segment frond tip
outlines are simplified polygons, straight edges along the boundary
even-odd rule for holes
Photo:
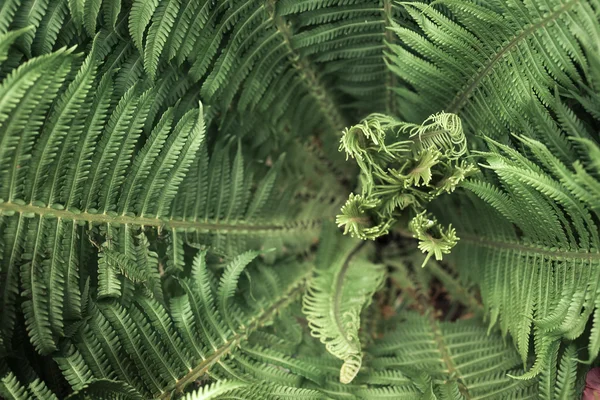
[[[378,237],[387,234],[390,226],[393,221],[389,220],[373,226],[375,216],[371,216],[369,212],[377,207],[379,203],[377,200],[364,198],[359,194],[352,193],[347,201],[341,209],[341,214],[336,217],[336,222],[339,227],[344,226],[344,234],[350,234],[351,237],[365,240],[369,239],[373,240]]]
[[[449,254],[451,250],[457,243],[459,239],[454,228],[450,225],[446,228],[441,227],[434,217],[429,218],[425,211],[423,211],[413,218],[409,224],[409,229],[419,241],[418,248],[427,255],[422,265],[424,267],[432,255],[438,261],[442,260],[444,254]]]

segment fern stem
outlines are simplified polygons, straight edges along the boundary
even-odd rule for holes
[[[454,363],[449,349],[445,342],[444,337],[440,329],[439,321],[436,318],[436,310],[433,304],[433,301],[428,292],[424,290],[419,291],[415,291],[415,298],[420,306],[422,307],[421,313],[425,316],[430,325],[436,345],[440,353],[441,359],[447,370],[449,377],[457,379],[458,386],[461,393],[465,399],[470,400],[471,398],[460,374]],[[423,270],[417,270],[416,272],[418,273]]]
[[[412,299],[419,308],[419,312],[426,317],[430,325],[438,349],[443,362],[448,372],[449,378],[457,378],[459,389],[465,399],[471,399],[467,389],[463,382],[462,378],[452,359],[449,349],[445,343],[443,335],[440,329],[439,322],[436,318],[436,310],[432,302],[433,302],[426,288],[416,289],[410,282],[394,281],[394,284],[398,286],[402,291]],[[427,265],[427,271],[438,278],[441,282],[446,283],[454,280],[447,272],[443,271],[436,262],[429,262]],[[465,305],[473,308],[475,312],[483,312],[482,306],[467,292],[462,295],[460,299]],[[384,260],[388,264],[403,268],[403,264],[398,262],[393,258]],[[423,269],[418,268],[415,272],[417,274],[423,273]],[[459,295],[458,291],[454,291],[453,294]],[[455,285],[462,288],[457,282]],[[452,286],[446,284],[445,287]]]
[[[466,399],[471,399],[467,389],[462,381],[460,374],[453,361],[449,350],[445,343],[442,332],[440,330],[439,323],[436,317],[436,310],[433,305],[431,298],[426,290],[418,290],[405,282],[395,281],[395,283],[403,292],[413,299],[419,308],[419,312],[425,316],[431,327],[432,332],[441,357],[450,378],[457,378],[460,391]],[[389,264],[394,265],[395,259],[385,260]],[[422,269],[417,269],[416,274],[421,273]],[[431,265],[436,263],[428,263],[428,270]]]
[[[448,371],[448,375],[452,378],[456,378],[460,392],[467,400],[472,399],[462,380],[460,373],[454,364],[449,350],[445,343],[443,335],[440,330],[439,323],[436,319],[434,310],[431,307],[427,314],[428,320],[431,326],[434,337],[436,343],[444,364]]]
[[[386,113],[389,115],[396,115],[397,104],[396,103],[396,97],[393,90],[397,85],[397,76],[390,68],[386,68]],[[394,32],[390,28],[393,22],[393,4],[392,0],[383,0],[383,10],[385,23],[384,28],[384,42],[387,44],[392,44],[396,42]]]
[[[540,246],[520,244],[513,242],[487,239],[480,236],[460,234],[459,232],[460,241],[473,243],[473,244],[494,249],[501,249],[512,250],[520,252],[524,255],[530,253],[543,256],[551,260],[556,260],[558,261],[567,259],[576,260],[600,261],[600,252],[597,250],[593,252],[591,251],[574,251],[550,248]]]
[[[459,282],[450,274],[445,270],[435,261],[430,261],[427,265],[427,271],[444,283],[447,290],[452,295],[461,303],[469,308],[469,310],[473,312],[479,316],[483,316],[484,312],[482,304]]]
[[[465,234],[459,232],[459,245],[466,242],[480,246],[495,249],[499,249],[513,250],[527,254],[531,253],[544,256],[548,259],[559,261],[567,259],[574,260],[600,261],[600,250],[593,251],[589,250],[583,251],[578,251],[558,249],[539,246],[522,244],[514,242],[488,239],[481,236]],[[401,228],[394,228],[394,232],[407,239],[414,239],[412,233]]]
[[[241,338],[241,334],[238,334],[212,354],[212,355],[204,360],[183,377],[176,382],[174,387],[168,389],[161,395],[160,399],[168,399],[172,398],[172,392],[181,393],[184,387],[198,379],[207,372],[209,368],[220,360],[224,355],[228,354],[234,346],[238,343]]]
[[[278,231],[296,228],[305,229],[310,229],[320,224],[321,220],[312,220],[302,221],[295,224],[249,224],[243,223],[237,224],[233,223],[207,222],[141,217],[126,215],[119,215],[115,213],[105,213],[77,212],[69,210],[38,206],[30,204],[21,204],[10,202],[0,202],[0,215],[11,215],[15,213],[22,214],[26,217],[36,215],[48,218],[54,217],[70,221],[83,222],[94,224],[111,224],[122,225],[151,226],[163,229],[172,229],[186,231],[206,232],[210,231],[231,232],[241,232],[248,231],[257,232]]]
[[[555,21],[562,14],[580,2],[582,0],[572,0],[565,3],[542,19],[536,23],[523,30],[503,47],[501,48],[492,56],[484,67],[480,69],[479,73],[475,75],[469,84],[462,93],[458,93],[448,108],[448,112],[453,113],[458,113],[465,104],[469,97],[479,84],[502,58],[511,51],[523,40],[536,31]]]
[[[172,394],[181,393],[187,385],[197,380],[207,372],[211,366],[218,362],[224,356],[230,353],[232,349],[249,336],[254,331],[273,319],[277,313],[296,299],[296,297],[304,291],[304,284],[306,280],[306,276],[302,276],[296,284],[292,285],[292,289],[284,294],[283,296],[256,319],[248,325],[244,331],[239,333],[234,336],[216,351],[187,373],[185,376],[178,380],[161,395],[159,399],[166,400],[173,398]]]
[[[269,8],[270,16],[277,30],[283,39],[289,55],[293,67],[298,71],[299,75],[304,81],[309,92],[313,98],[317,101],[331,131],[336,132],[341,136],[343,129],[348,126],[347,122],[341,113],[337,105],[325,84],[322,82],[315,66],[292,45],[292,38],[293,34],[289,24],[280,16],[276,14],[275,0],[269,0]]]
[[[343,336],[347,341],[349,336],[346,330],[346,326],[341,319],[342,313],[341,309],[342,307],[341,301],[342,299],[343,288],[347,273],[350,266],[350,263],[354,256],[358,254],[361,249],[366,245],[367,241],[360,241],[359,244],[352,249],[346,258],[339,274],[336,281],[335,292],[337,295],[335,299],[333,314],[337,323],[339,331],[342,332]]]

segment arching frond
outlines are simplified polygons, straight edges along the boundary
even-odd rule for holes
[[[312,334],[323,342],[330,353],[344,361],[340,374],[340,382],[345,383],[351,382],[359,371],[362,361],[362,350],[358,335],[361,311],[370,301],[371,297],[381,284],[384,276],[381,266],[369,263],[360,252],[360,245],[355,241],[340,238],[338,233],[330,228],[324,230],[321,247],[317,256],[315,274],[309,284],[307,292],[303,300],[303,311],[307,317]]]
[[[285,366],[317,379],[317,375],[307,366],[284,355],[255,347],[238,346],[247,340],[251,334],[267,325],[292,302],[297,299],[307,276],[307,265],[295,263],[283,266],[286,276],[280,278],[281,285],[276,292],[265,292],[265,296],[251,308],[237,302],[234,296],[243,267],[257,254],[242,254],[239,259],[234,259],[221,276],[221,283],[216,291],[212,287],[214,277],[205,260],[206,252],[196,255],[192,277],[179,280],[185,296],[173,298],[170,309],[166,308],[156,300],[137,294],[132,302],[133,308],[126,309],[116,302],[94,302],[91,309],[92,329],[80,328],[78,335],[65,355],[59,355],[65,376],[80,379],[81,390],[101,385],[94,380],[117,376],[125,377],[140,377],[141,379],[126,378],[135,394],[145,398],[150,395],[160,397],[170,396],[171,391],[181,392],[186,386],[210,372],[211,368],[221,365],[231,354],[240,353],[240,363],[232,361],[241,375],[249,377],[260,372],[260,367],[254,363],[244,365],[243,355],[259,360],[273,357],[268,363]],[[95,346],[98,342],[102,348],[117,352],[114,358],[104,351],[96,354],[85,350]],[[259,285],[252,276],[257,272],[254,268],[247,279],[255,285]],[[188,349],[184,344],[193,346]]]
[[[522,132],[538,140],[545,140],[563,161],[574,161],[568,150],[571,146],[561,131],[562,127],[549,116],[548,109],[555,110],[560,109],[560,101],[553,93],[557,85],[567,92],[577,92],[589,73],[589,65],[586,54],[595,51],[600,34],[595,13],[596,3],[584,1],[548,1],[528,4],[519,0],[482,3],[473,1],[444,0],[435,2],[435,6],[418,2],[401,3],[418,27],[393,26],[393,30],[399,39],[399,44],[391,44],[388,54],[389,67],[412,89],[401,88],[397,93],[411,105],[402,116],[410,121],[418,121],[439,110],[457,114],[462,118],[470,134],[488,136],[504,142],[508,141],[510,132]]]
[[[541,143],[524,137],[523,142],[533,157],[528,159],[513,149],[493,142],[494,152],[481,154],[485,161],[483,165],[497,176],[500,184],[492,185],[483,181],[470,181],[462,185],[490,205],[491,209],[476,201],[470,204],[487,217],[484,223],[466,218],[456,222],[456,228],[461,241],[456,250],[456,264],[459,269],[465,268],[465,276],[477,282],[481,287],[484,303],[491,314],[491,324],[498,323],[503,332],[512,334],[524,362],[529,354],[530,338],[533,335],[538,362],[527,376],[535,375],[548,366],[552,346],[561,338],[573,339],[580,336],[598,303],[596,286],[598,238],[593,201],[590,205],[579,193],[585,191],[578,182],[577,164],[570,167],[564,164]],[[593,335],[590,341],[591,358],[596,357],[597,349]]]

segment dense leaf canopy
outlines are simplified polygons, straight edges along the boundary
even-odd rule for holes
[[[600,6],[599,0],[6,0],[0,1],[0,397],[10,399],[575,399],[581,397],[587,372],[598,363],[600,348]]]

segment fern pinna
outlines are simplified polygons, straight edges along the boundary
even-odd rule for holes
[[[585,379],[595,373],[600,349],[600,3],[596,0],[370,0],[7,0],[0,2],[0,398],[17,399],[576,399],[597,389]]]

